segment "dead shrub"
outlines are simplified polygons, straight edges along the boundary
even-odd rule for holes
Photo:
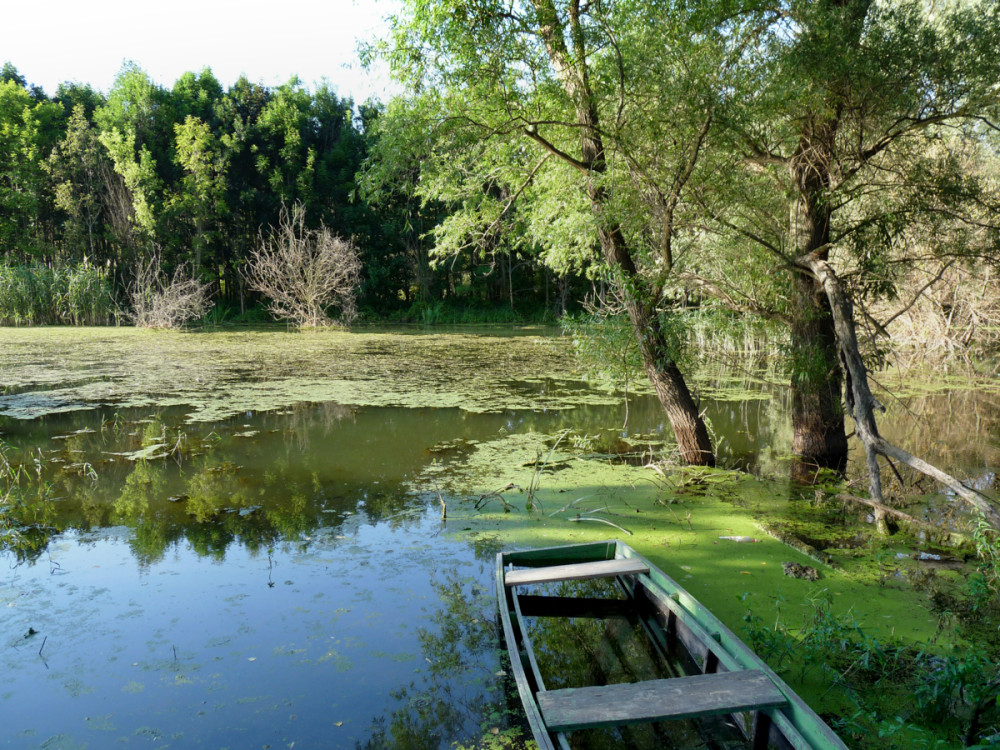
[[[333,322],[328,313],[332,307],[338,310],[340,323],[349,323],[356,315],[356,295],[360,277],[361,263],[353,242],[335,236],[325,225],[314,231],[305,227],[305,210],[301,204],[295,204],[290,211],[286,207],[282,209],[278,226],[260,235],[258,246],[251,255],[243,273],[248,286],[266,297],[268,310],[277,318],[290,321],[299,326],[323,326]]]
[[[189,274],[186,263],[177,267],[172,277],[168,277],[161,268],[159,254],[154,254],[146,260],[139,262],[134,280],[127,291],[132,310],[126,315],[137,327],[158,328],[176,328],[191,320],[204,316],[210,307],[210,294],[208,285],[199,281]]]

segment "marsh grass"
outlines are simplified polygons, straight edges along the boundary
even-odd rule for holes
[[[110,280],[104,271],[84,263],[74,267],[56,268],[0,265],[0,325],[14,326],[63,324],[76,325],[104,325],[116,322],[117,318]]]
[[[471,302],[460,299],[415,301],[410,306],[391,311],[380,311],[368,308],[361,311],[360,318],[365,324],[415,324],[424,326],[475,325],[554,325],[559,322],[557,315],[552,309],[539,305],[518,306],[512,307],[508,304],[487,304]]]

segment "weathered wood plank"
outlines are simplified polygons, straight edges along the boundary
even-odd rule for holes
[[[571,731],[589,728],[733,713],[740,711],[781,707],[788,701],[763,671],[755,670],[738,671],[641,682],[538,692],[536,698],[546,725],[550,731]]]
[[[507,587],[539,583],[557,582],[571,580],[582,580],[623,575],[633,575],[649,573],[649,566],[639,560],[615,559],[610,560],[509,571],[505,574],[504,581]]]

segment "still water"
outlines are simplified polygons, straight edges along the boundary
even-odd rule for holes
[[[498,646],[491,566],[500,541],[487,535],[461,537],[473,493],[504,485],[513,467],[509,454],[470,475],[466,461],[472,453],[520,435],[559,435],[585,455],[636,462],[670,438],[661,410],[649,394],[633,395],[626,429],[621,399],[582,382],[565,343],[548,334],[454,335],[339,334],[305,339],[283,334],[202,334],[180,338],[101,330],[82,334],[5,332],[0,367],[6,389],[0,400],[0,432],[10,464],[24,467],[16,495],[21,526],[15,547],[0,554],[0,745],[11,747],[242,747],[447,748],[517,724],[517,707]],[[780,388],[712,383],[700,388],[723,463],[757,472],[778,471],[790,439]],[[989,474],[996,458],[994,405],[978,400],[950,414],[972,415],[985,438],[968,447],[969,426],[957,427],[954,449],[944,429],[927,449],[971,475]],[[932,396],[922,395],[888,430],[916,440],[926,432],[908,426]]]

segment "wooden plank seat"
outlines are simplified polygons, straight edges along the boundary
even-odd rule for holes
[[[514,570],[505,573],[504,582],[506,587],[573,580],[583,580],[626,575],[649,574],[649,567],[645,563],[632,559],[614,559],[591,562]]]
[[[787,700],[765,673],[759,670],[742,670],[639,682],[537,692],[537,702],[549,731],[571,731],[590,728],[726,714],[749,710],[765,710],[786,705]]]

